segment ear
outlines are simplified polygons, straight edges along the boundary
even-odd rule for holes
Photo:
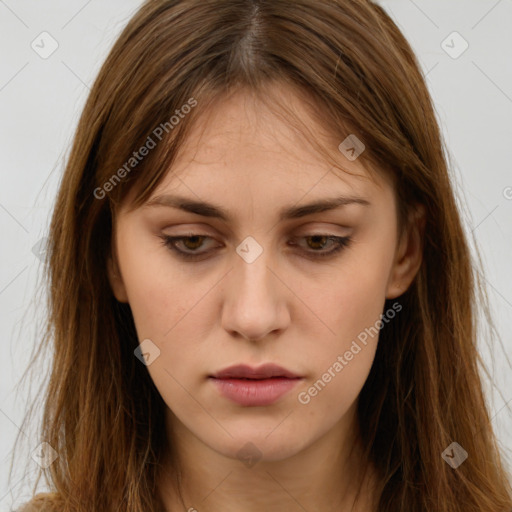
[[[107,266],[107,273],[111,288],[116,299],[120,302],[128,303],[128,299],[125,286],[117,263],[117,259],[115,253],[108,257]]]
[[[418,204],[415,209],[410,214],[406,228],[402,234],[388,282],[386,294],[386,299],[392,299],[401,295],[408,289],[415,277],[422,263],[423,247],[423,242],[426,220],[426,211],[424,205]]]

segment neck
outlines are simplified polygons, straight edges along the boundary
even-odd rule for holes
[[[263,458],[251,466],[243,464],[240,460],[227,457],[211,449],[196,437],[169,412],[168,424],[173,442],[173,456],[167,455],[159,483],[159,491],[167,512],[211,512],[221,510],[225,512],[259,512],[263,510],[270,512],[287,511],[321,510],[325,512],[369,512],[374,509],[371,504],[372,491],[376,482],[372,466],[363,463],[362,450],[357,428],[345,428],[345,432],[334,428],[312,444],[285,460],[267,460]]]

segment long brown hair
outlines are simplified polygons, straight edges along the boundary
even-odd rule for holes
[[[443,142],[425,80],[411,47],[383,8],[367,0],[148,0],[130,21],[105,61],[84,108],[60,187],[50,228],[48,250],[49,320],[41,347],[53,349],[51,375],[46,395],[40,440],[49,443],[60,457],[40,473],[54,492],[33,499],[38,510],[79,511],[163,511],[156,489],[157,476],[167,442],[164,427],[164,403],[144,366],[133,355],[138,342],[129,305],[116,302],[107,279],[107,260],[111,252],[112,228],[118,206],[132,189],[137,191],[137,205],[146,200],[168,171],[187,132],[208,105],[243,87],[264,97],[271,82],[297,89],[335,141],[341,142],[352,132],[367,146],[360,160],[393,178],[402,228],[415,203],[426,207],[423,262],[411,287],[399,298],[403,312],[382,328],[375,361],[359,398],[359,419],[366,455],[378,470],[378,512],[509,512],[512,507],[511,487],[501,462],[482,389],[477,348],[477,305],[485,295],[475,270],[454,195]],[[456,470],[441,455],[455,441],[470,455]],[[149,137],[156,144],[143,159],[131,160],[136,150],[149,144]]]

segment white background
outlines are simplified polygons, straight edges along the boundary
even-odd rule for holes
[[[41,297],[35,295],[42,266],[31,249],[45,236],[55,195],[79,115],[94,79],[114,40],[140,4],[140,0],[45,0],[0,0],[0,240],[0,340],[3,355],[0,382],[0,510],[9,510],[13,494],[29,493],[17,472],[10,483],[7,479],[13,445],[27,407],[26,400],[42,387],[47,378],[45,374],[29,388],[15,389],[38,338],[45,311]],[[512,254],[512,29],[512,0],[386,0],[381,2],[410,41],[424,70],[453,163],[453,174],[467,232],[475,238],[481,251],[492,310],[502,342],[487,349],[487,340],[483,340],[481,349],[494,384],[486,380],[486,387],[495,426],[503,452],[510,464],[512,447],[512,417],[509,408],[512,403],[512,272],[510,263]],[[47,59],[41,58],[30,46],[46,30],[58,43],[58,49]],[[456,30],[469,45],[468,49],[456,59],[448,55],[440,44]],[[35,434],[37,425],[23,427],[21,435],[31,450],[39,444]],[[454,53],[462,48],[462,41],[452,36],[446,41]]]

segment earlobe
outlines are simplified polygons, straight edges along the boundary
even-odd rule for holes
[[[424,205],[419,204],[412,213],[409,220],[408,228],[403,235],[396,253],[396,258],[391,272],[386,295],[386,299],[393,299],[403,294],[409,288],[421,266],[423,255],[423,244],[426,220],[426,211]]]
[[[108,279],[113,293],[117,300],[120,302],[128,303],[128,298],[126,292],[125,286],[117,264],[112,257],[109,257],[107,263],[107,269]]]

